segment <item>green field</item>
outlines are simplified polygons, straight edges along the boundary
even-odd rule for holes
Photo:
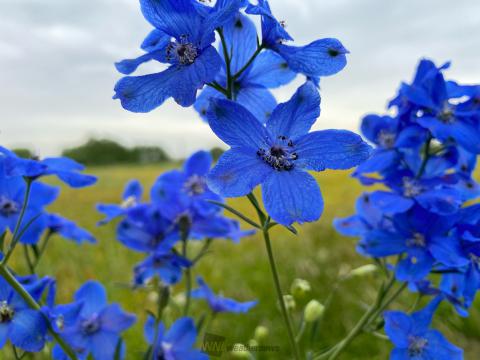
[[[141,359],[141,353],[147,348],[143,338],[143,322],[146,313],[144,308],[155,309],[151,294],[144,291],[133,292],[124,286],[131,278],[131,268],[144,257],[125,248],[115,240],[115,224],[97,228],[96,223],[101,217],[94,208],[97,202],[118,202],[126,181],[133,178],[139,179],[147,190],[164,168],[151,166],[145,167],[97,167],[88,170],[99,177],[98,185],[81,191],[63,188],[60,198],[49,210],[74,220],[94,234],[98,240],[98,245],[78,245],[55,236],[39,268],[39,275],[54,275],[58,281],[58,303],[71,301],[71,294],[86,280],[97,279],[107,286],[110,301],[119,302],[128,311],[136,313],[139,317],[137,324],[125,334],[129,355],[126,359]],[[272,240],[279,267],[283,288],[287,291],[295,277],[307,279],[313,285],[313,297],[323,302],[332,290],[339,273],[344,273],[353,268],[369,262],[355,253],[355,240],[338,235],[332,227],[332,219],[352,214],[356,197],[362,192],[362,187],[345,172],[322,172],[318,177],[325,200],[325,213],[319,222],[299,227],[299,235],[295,236],[280,228],[272,230]],[[260,359],[288,359],[288,341],[277,303],[263,241],[258,235],[243,239],[238,245],[225,240],[218,240],[213,244],[211,253],[203,259],[196,271],[203,276],[216,291],[240,300],[258,299],[261,303],[246,315],[220,315],[210,324],[209,333],[225,336],[227,344],[247,343],[258,324],[266,325],[270,330],[270,338],[264,343],[281,347],[282,353],[260,354]],[[321,323],[313,346],[317,350],[334,343],[343,337],[359,318],[374,298],[382,275],[378,274],[345,281],[334,296],[332,303]],[[465,349],[466,359],[477,359],[480,352],[480,313],[477,302],[467,320],[461,318],[445,303],[437,315],[434,323],[452,342]],[[391,346],[389,342],[369,334],[361,334],[340,358],[345,359],[387,359]],[[415,296],[406,294],[393,306],[406,311],[414,302]],[[228,203],[254,217],[254,212],[246,201],[234,199]],[[12,266],[20,272],[27,271],[19,250]],[[205,303],[195,303],[194,314],[202,314],[206,309]],[[167,314],[167,321],[179,314],[173,305]],[[183,288],[181,284],[173,290],[179,294]],[[294,315],[297,324],[300,316]],[[8,355],[0,354],[2,360]],[[226,353],[222,358],[230,358]]]

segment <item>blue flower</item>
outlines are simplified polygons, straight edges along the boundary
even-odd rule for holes
[[[14,291],[6,281],[0,278],[0,348],[4,347],[7,339],[15,346],[25,351],[32,352],[38,352],[42,350],[45,344],[47,332],[47,320],[41,312],[31,309],[30,307],[16,291]],[[32,287],[41,291],[32,291],[31,295],[38,301],[42,293],[42,289],[33,284]],[[27,286],[28,291],[31,286]]]
[[[99,282],[89,281],[82,286],[75,294],[75,300],[74,304],[79,304],[81,308],[75,320],[75,309],[74,305],[63,308],[64,312],[68,317],[67,321],[62,324],[60,334],[74,349],[80,355],[82,359],[86,358],[90,353],[95,360],[113,360],[117,346],[121,339],[120,334],[134,324],[135,320],[135,316],[123,312],[117,304],[107,304],[107,296],[104,288]],[[54,358],[57,360],[62,360],[66,358],[62,351],[58,347],[54,352]]]
[[[191,263],[186,259],[170,251],[158,251],[150,255],[141,263],[135,266],[134,271],[134,284],[137,286],[142,286],[148,283],[153,278],[156,276],[161,279],[163,283],[170,285],[178,283],[181,279],[183,267],[184,268],[191,266]]]
[[[96,243],[96,239],[94,238],[92,234],[80,227],[72,221],[64,218],[56,214],[48,214],[47,226],[49,231],[54,234],[58,234],[65,238],[76,242],[80,244],[84,242]]]
[[[287,84],[295,78],[296,74],[290,70],[285,60],[272,50],[263,50],[255,59],[252,64],[237,77],[233,84],[233,98],[247,109],[258,119],[265,122],[271,114],[277,103],[274,97],[268,89],[275,88]],[[255,24],[247,17],[238,12],[234,19],[223,27],[223,31],[228,52],[233,54],[230,66],[232,75],[236,74],[246,66],[248,62],[257,49],[257,36]],[[223,94],[208,86],[202,91],[195,104],[195,108],[205,121],[210,98],[226,98]],[[216,76],[216,82],[227,89],[227,81],[226,66],[224,65],[221,72]],[[222,47],[219,52],[223,54]]]
[[[241,302],[215,294],[209,287],[201,277],[197,277],[197,283],[199,287],[191,292],[191,296],[194,298],[205,299],[211,309],[214,313],[224,312],[241,313],[246,313],[258,303],[258,301]]]
[[[289,225],[295,222],[315,221],[320,217],[323,209],[323,202],[319,188],[314,178],[306,170],[322,171],[326,169],[347,169],[357,165],[368,158],[371,148],[358,136],[349,131],[335,130],[308,132],[320,113],[320,97],[315,86],[310,82],[306,82],[288,102],[277,106],[265,126],[241,105],[227,100],[213,99],[208,114],[210,126],[216,135],[232,147],[221,158],[208,177],[208,184],[211,189],[223,196],[232,197],[244,196],[251,192],[257,185],[262,184],[262,192],[266,210],[274,220],[283,225]]]
[[[167,69],[159,73],[141,76],[130,76],[122,78],[115,86],[115,99],[120,99],[123,107],[129,111],[138,112],[149,112],[162,104],[166,99],[173,97],[176,102],[182,106],[188,107],[195,102],[197,91],[207,83],[214,80],[221,66],[221,59],[216,50],[211,44],[215,41],[214,30],[230,20],[240,8],[242,0],[218,1],[213,8],[207,8],[196,6],[192,0],[140,0],[142,13],[157,31],[149,35],[142,46],[148,53],[140,58],[133,61],[120,63],[117,67],[121,72],[128,73],[132,71],[141,63],[153,59],[170,65]]]
[[[22,176],[32,179],[36,179],[40,177],[54,175],[58,177],[64,183],[74,188],[79,188],[93,185],[97,180],[95,176],[79,173],[84,170],[84,166],[68,158],[63,157],[53,158],[46,158],[42,160],[30,159],[25,159],[15,156],[8,156],[5,160],[5,174],[10,177],[17,176]]]
[[[432,319],[433,313],[438,305],[440,299],[436,298],[429,306],[422,310],[409,315],[399,311],[388,311],[384,313],[385,323],[385,331],[388,336],[395,346],[390,357],[391,360],[425,360],[429,359],[444,360],[459,360],[463,359],[463,351],[459,348],[449,343],[439,331],[430,329],[430,324]]]
[[[260,15],[262,18],[262,44],[269,49],[277,52],[285,59],[289,66],[294,72],[301,73],[310,78],[316,79],[321,76],[328,76],[336,73],[343,69],[346,65],[346,54],[349,52],[344,47],[339,40],[332,38],[321,39],[301,47],[285,45],[284,42],[293,40],[286,30],[283,22],[279,22],[272,14],[269,4],[267,0],[259,0],[257,5],[250,4],[245,11],[250,14]]]
[[[109,222],[118,217],[125,215],[126,211],[130,208],[140,203],[143,192],[143,189],[140,183],[136,180],[131,180],[126,184],[122,198],[122,203],[118,205],[119,204],[97,204],[96,208],[100,212],[107,216],[97,224],[103,225]]]
[[[208,356],[199,350],[193,348],[196,340],[197,334],[194,322],[191,318],[184,317],[177,319],[167,332],[163,323],[156,324],[154,317],[149,317],[145,325],[145,336],[149,344],[152,344],[152,358],[157,359],[182,360],[208,360]]]

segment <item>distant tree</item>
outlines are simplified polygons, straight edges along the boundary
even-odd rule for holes
[[[138,147],[134,147],[131,151],[131,155],[135,162],[143,164],[159,163],[171,161],[168,155],[162,148],[150,146],[140,146]]]
[[[18,156],[22,158],[28,158],[26,159],[32,158],[34,157],[33,152],[30,150],[26,148],[19,148],[17,149],[13,149],[13,152]]]
[[[214,160],[217,161],[219,158],[225,151],[224,149],[217,147],[215,147],[211,149],[210,152]]]

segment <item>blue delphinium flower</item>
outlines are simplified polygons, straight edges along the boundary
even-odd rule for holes
[[[191,266],[191,262],[171,251],[163,251],[157,251],[148,256],[144,261],[135,266],[134,271],[134,284],[137,286],[142,286],[148,283],[152,278],[157,277],[161,279],[163,283],[170,285],[178,283],[181,278],[183,269]]]
[[[290,70],[288,65],[284,59],[272,50],[263,50],[255,59],[233,82],[233,99],[242,105],[258,119],[265,122],[271,114],[277,103],[274,97],[269,90],[287,84],[295,78],[296,74]],[[250,59],[257,50],[257,34],[255,24],[247,17],[239,13],[230,22],[223,27],[223,31],[228,54],[232,54],[230,70],[234,76],[245,67]],[[195,108],[205,121],[210,97],[225,98],[225,95],[210,87],[206,87],[202,92],[195,103]],[[227,82],[226,65],[223,65],[222,70],[216,78],[216,82],[227,89]],[[219,53],[223,56],[223,48],[221,44]]]
[[[46,342],[47,328],[47,322],[43,314],[37,310],[33,310],[13,288],[2,278],[0,278],[0,348],[4,347],[7,339],[15,346],[25,351],[32,352],[37,352],[42,350]],[[37,301],[41,295],[42,291],[36,291],[30,295],[33,295]]]
[[[48,230],[53,234],[58,234],[65,238],[76,242],[80,244],[84,242],[95,243],[97,242],[93,235],[84,229],[80,227],[72,221],[64,218],[56,214],[48,214],[47,226]]]
[[[72,321],[71,316],[72,307],[64,307],[65,312],[69,317],[69,321],[62,323],[60,334],[73,348],[82,358],[87,358],[90,353],[97,360],[113,360],[120,338],[120,334],[134,324],[136,316],[123,312],[117,304],[108,304],[106,291],[100,283],[93,281],[89,281],[82,286],[75,294],[74,304],[78,304],[82,307],[74,321]],[[61,350],[58,346],[54,353],[56,360],[60,360],[67,359]]]
[[[53,158],[46,158],[42,160],[30,159],[25,159],[15,156],[8,156],[5,160],[5,174],[10,177],[15,176],[21,176],[32,179],[36,179],[40,177],[53,175],[57,177],[66,184],[74,188],[79,188],[93,185],[97,179],[91,175],[82,174],[81,171],[85,170],[84,166],[68,158],[63,157]]]
[[[223,1],[217,1],[214,7],[207,9],[196,6],[194,1],[188,0],[140,0],[143,16],[158,30],[145,41],[150,45],[143,46],[149,53],[139,60],[132,66],[121,65],[116,67],[122,72],[129,73],[140,63],[146,60],[154,59],[170,65],[167,69],[159,73],[141,76],[130,76],[122,78],[115,86],[115,98],[120,99],[124,108],[134,112],[148,112],[159,106],[167,99],[171,97],[179,104],[186,107],[192,105],[195,101],[197,91],[207,83],[213,81],[221,66],[221,59],[215,48],[211,45],[215,40],[214,30],[230,20],[240,8],[242,0]],[[152,36],[157,40],[157,45],[151,44]],[[167,43],[167,37],[174,40]]]
[[[385,331],[395,347],[390,356],[390,360],[425,360],[429,359],[444,360],[459,360],[463,359],[463,351],[459,348],[449,343],[439,331],[431,329],[430,326],[433,314],[438,304],[439,300],[437,299],[424,309],[410,315],[397,311],[388,311],[384,313],[385,323]]]
[[[208,177],[208,184],[212,190],[226,197],[235,197],[247,195],[258,185],[262,183],[262,192],[266,210],[274,220],[284,225],[289,225],[295,222],[315,221],[320,217],[323,209],[323,202],[319,188],[315,180],[306,170],[322,171],[326,169],[349,169],[368,158],[371,148],[357,135],[351,132],[342,130],[329,130],[308,132],[320,113],[320,97],[316,88],[310,81],[296,91],[291,100],[276,107],[265,126],[241,105],[227,100],[213,99],[208,114],[209,124],[217,136],[232,147],[222,155],[217,164]]]
[[[201,277],[197,277],[197,283],[199,287],[191,292],[191,297],[199,299],[205,299],[211,309],[214,313],[226,312],[239,313],[246,313],[258,303],[258,301],[241,302],[215,294],[205,282]]]
[[[348,52],[338,39],[328,38],[317,40],[307,45],[298,47],[296,46],[285,45],[284,42],[294,40],[285,29],[284,22],[279,22],[272,14],[269,4],[267,0],[258,0],[258,4],[254,5],[250,4],[245,11],[250,14],[260,15],[262,18],[262,44],[267,48],[277,52],[285,59],[291,69],[296,72],[301,73],[310,78],[317,79],[321,76],[326,76],[335,74],[344,68],[346,64],[346,55]]]
[[[199,350],[192,348],[195,344],[197,333],[194,321],[191,318],[183,317],[175,321],[167,331],[163,323],[156,324],[154,317],[149,317],[145,325],[145,336],[149,344],[152,344],[152,359],[158,359],[181,360],[208,360],[208,356]]]
[[[143,192],[143,189],[141,185],[138,180],[130,180],[126,185],[122,197],[122,204],[97,204],[96,208],[99,212],[103,213],[106,217],[98,223],[102,225],[107,223],[118,217],[125,215],[126,210],[140,203]]]

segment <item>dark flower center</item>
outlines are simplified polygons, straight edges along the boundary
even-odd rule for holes
[[[383,130],[381,130],[378,135],[378,143],[383,147],[388,149],[392,148],[395,144],[396,134],[394,133]]]
[[[200,195],[204,193],[206,189],[206,179],[203,177],[197,175],[193,175],[185,182],[184,187],[185,191],[190,195]]]
[[[6,301],[2,301],[1,303],[0,301],[0,323],[5,323],[9,322],[13,319],[15,312],[7,303]]]
[[[409,341],[408,352],[410,356],[417,356],[422,354],[425,348],[428,344],[428,340],[424,338],[420,337],[412,336],[409,339]]]
[[[85,334],[90,335],[95,333],[100,330],[101,325],[100,320],[96,314],[92,315],[89,319],[84,320],[81,325],[82,330]]]
[[[182,35],[179,41],[173,42],[168,45],[166,51],[166,57],[167,61],[176,61],[183,65],[188,65],[193,64],[195,60],[198,56],[198,48],[192,43],[188,41],[188,35]]]
[[[288,171],[294,169],[294,162],[298,159],[298,155],[294,151],[294,146],[293,142],[284,136],[279,136],[276,143],[268,149],[261,148],[257,151],[257,155],[266,163],[276,170],[279,171]]]
[[[455,120],[454,114],[452,109],[451,109],[449,105],[445,105],[443,109],[437,116],[439,120],[446,124],[449,124],[454,122]]]
[[[19,212],[21,207],[19,204],[3,196],[0,196],[0,214],[4,216],[8,216],[13,215]]]
[[[404,196],[409,197],[414,197],[422,193],[424,189],[423,188],[416,180],[408,177],[405,177],[402,179],[403,183],[403,192]]]
[[[412,237],[411,238],[407,240],[407,245],[410,246],[425,247],[426,245],[426,241],[424,235],[423,235],[419,233],[414,233]]]

